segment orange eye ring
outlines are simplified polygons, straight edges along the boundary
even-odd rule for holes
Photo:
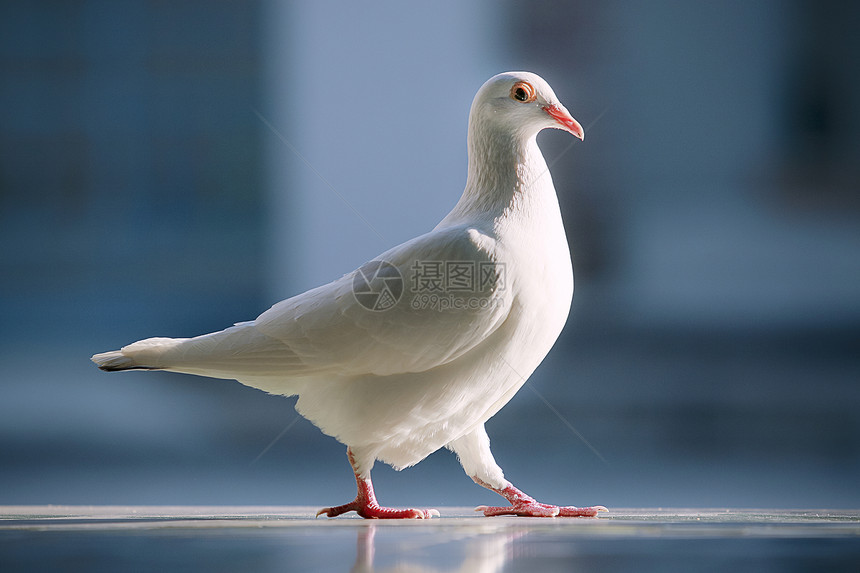
[[[524,103],[529,103],[536,100],[536,92],[530,83],[523,81],[521,81],[514,84],[511,89],[510,97],[515,100]]]

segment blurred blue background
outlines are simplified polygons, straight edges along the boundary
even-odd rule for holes
[[[0,504],[222,504],[327,505],[351,500],[355,487],[342,446],[296,416],[291,402],[230,382],[163,373],[103,374],[88,357],[149,336],[191,336],[252,318],[279,300],[346,273],[385,249],[433,227],[458,199],[465,179],[465,123],[473,94],[487,78],[501,71],[523,68],[541,74],[588,132],[581,145],[562,132],[543,132],[539,140],[552,170],[572,248],[577,284],[570,322],[554,350],[517,397],[487,424],[496,457],[514,484],[547,501],[615,506],[859,507],[860,494],[860,153],[860,5],[849,1],[447,2],[361,6],[351,3],[96,1],[0,3]],[[381,465],[374,470],[377,493],[386,504],[469,505],[498,501],[466,478],[451,453],[442,451],[401,474]]]

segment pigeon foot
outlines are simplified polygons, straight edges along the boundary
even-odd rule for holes
[[[355,511],[360,516],[367,519],[427,519],[440,516],[438,510],[432,509],[418,509],[412,508],[402,509],[398,509],[383,507],[375,503],[371,503],[357,499],[347,504],[328,508],[324,508],[317,512],[317,517],[324,514],[328,517],[335,517],[351,511]]]
[[[511,506],[478,506],[475,511],[481,511],[488,517],[504,515],[511,515],[529,517],[595,517],[601,512],[608,512],[607,508],[603,506],[582,507],[568,506],[558,506],[540,503],[511,484],[503,489],[497,489],[484,482],[474,476],[473,480],[480,485],[495,492],[504,497],[510,502]]]
[[[504,507],[492,506],[478,506],[475,511],[482,511],[487,517],[506,515],[511,515],[527,517],[596,517],[598,513],[609,511],[603,506],[584,507],[566,506],[557,506],[533,502],[523,502]]]
[[[335,517],[354,510],[360,516],[367,519],[429,519],[433,517],[440,517],[439,511],[435,509],[416,509],[412,508],[402,509],[397,509],[380,506],[376,499],[372,483],[368,472],[366,477],[361,476],[354,454],[349,447],[347,451],[349,460],[354,472],[357,486],[357,496],[352,502],[337,506],[325,508],[318,511],[316,516],[325,515],[329,517]]]

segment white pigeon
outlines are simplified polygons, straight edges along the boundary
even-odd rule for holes
[[[443,446],[453,451],[472,480],[508,499],[509,507],[478,507],[485,515],[560,516],[594,516],[605,507],[562,507],[539,503],[509,483],[492,456],[484,424],[515,395],[552,347],[566,321],[574,290],[570,255],[556,194],[535,136],[545,128],[563,129],[583,140],[584,132],[542,78],[529,72],[507,72],[492,77],[480,88],[471,106],[468,129],[468,177],[459,203],[433,230],[386,251],[351,274],[278,303],[252,321],[239,323],[222,331],[191,338],[150,338],[91,358],[103,370],[162,370],[231,379],[276,395],[297,396],[296,410],[324,432],[345,444],[359,490],[353,502],[319,510],[330,518],[353,510],[365,518],[429,518],[440,513],[431,509],[393,509],[378,505],[369,472],[377,459],[399,469],[412,466]]]

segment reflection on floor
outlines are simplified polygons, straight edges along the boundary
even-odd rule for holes
[[[794,570],[834,570],[860,564],[860,510],[796,511],[709,509],[617,509],[596,519],[481,518],[467,508],[442,508],[442,518],[425,521],[376,521],[353,518],[314,519],[315,507],[142,507],[0,506],[0,564],[4,571],[69,567],[76,563],[95,571],[140,568],[212,570],[303,571],[455,571],[487,573],[505,571],[588,571],[661,570],[671,568],[751,571],[791,564]]]

